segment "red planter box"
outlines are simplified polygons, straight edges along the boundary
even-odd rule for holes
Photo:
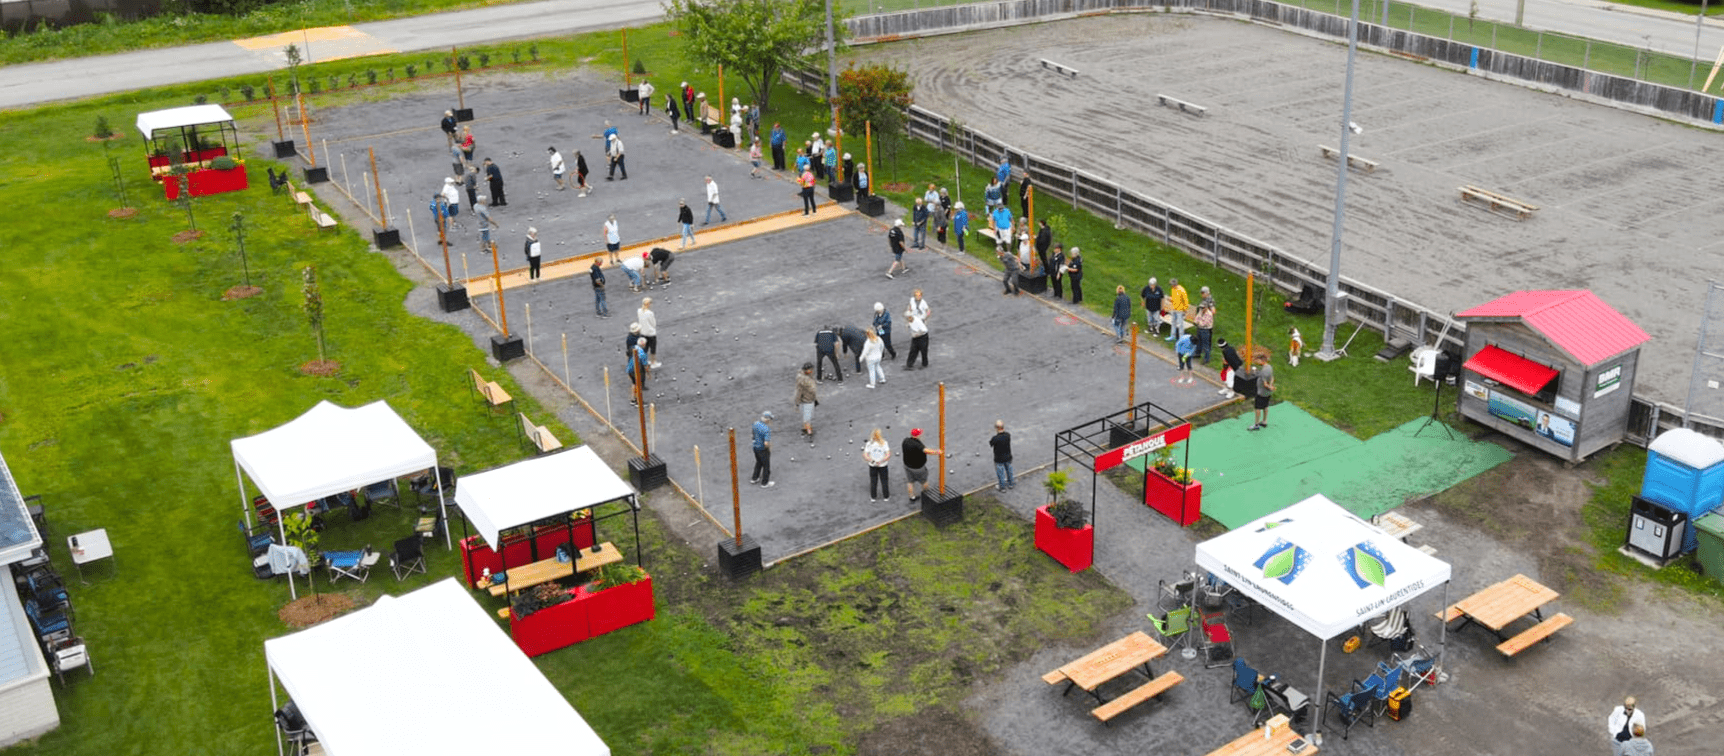
[[[585,586],[581,587],[580,601],[588,605],[589,637],[596,637],[624,627],[652,619],[655,615],[655,607],[651,576],[639,582],[592,592]]]
[[[1091,567],[1093,558],[1093,525],[1087,524],[1079,529],[1066,529],[1057,526],[1046,505],[1036,510],[1035,529],[1035,546],[1075,573]]]
[[[463,575],[469,587],[479,580],[484,569],[488,567],[493,574],[504,570],[504,564],[519,566],[533,562],[533,545],[527,537],[517,536],[506,539],[502,559],[488,546],[480,536],[475,535],[462,539],[458,544],[462,554]],[[570,527],[545,528],[537,537],[538,560],[553,557],[557,546],[569,542]],[[592,522],[587,520],[573,526],[573,542],[577,547],[586,548],[594,544],[594,531]]]
[[[534,613],[523,619],[510,618],[510,633],[519,648],[529,657],[544,654],[590,638],[588,604],[577,595],[575,599]]]
[[[1201,515],[1202,482],[1196,480],[1182,485],[1163,475],[1151,467],[1146,470],[1144,486],[1144,501],[1147,506],[1167,516],[1183,527],[1194,524]]]
[[[250,187],[244,166],[240,165],[228,170],[206,169],[195,170],[188,174],[189,193],[195,197],[235,191],[241,191]],[[176,200],[180,193],[180,183],[174,175],[163,176],[161,181],[167,200]]]

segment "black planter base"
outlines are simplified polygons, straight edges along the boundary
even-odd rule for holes
[[[870,217],[878,217],[884,214],[885,210],[885,203],[883,199],[876,195],[869,194],[861,196],[857,200],[857,207],[859,212]]]
[[[739,547],[734,539],[726,539],[718,543],[718,559],[721,572],[734,581],[762,571],[761,546],[751,537],[744,534]]]
[[[619,96],[622,101],[630,103],[638,103],[639,99],[639,92],[638,88],[619,89]]]
[[[631,458],[628,463],[630,481],[637,491],[644,492],[652,490],[668,483],[668,473],[666,463],[655,455],[648,458]]]
[[[305,181],[309,184],[316,184],[328,182],[328,168],[319,166],[321,167],[309,167],[304,169],[303,173]]]
[[[491,341],[491,350],[494,358],[500,362],[505,362],[523,357],[525,353],[524,341],[518,336],[512,336],[505,338],[501,336],[492,336]]]
[[[292,157],[297,154],[294,140],[273,141],[272,143],[275,159],[283,159]]]
[[[458,108],[453,111],[458,122],[469,122],[474,120],[474,116],[473,109],[469,108]]]
[[[401,241],[398,229],[385,229],[373,231],[374,245],[380,250],[390,249],[401,246]]]
[[[453,286],[438,284],[437,290],[440,309],[444,312],[454,312],[464,310],[470,307],[470,303],[467,288],[459,285]]]
[[[854,188],[847,183],[836,183],[828,185],[828,195],[832,201],[839,202],[849,202],[854,200]]]
[[[943,492],[930,487],[924,489],[921,499],[922,514],[936,526],[943,527],[963,520],[963,510],[964,498],[962,494],[951,492]]]
[[[1048,281],[1047,277],[1044,273],[1043,275],[1027,276],[1020,275],[1018,282],[1020,290],[1026,293],[1040,295],[1046,293],[1048,286]]]
[[[714,144],[722,148],[731,149],[735,149],[735,138],[731,131],[727,128],[713,131],[711,136]]]

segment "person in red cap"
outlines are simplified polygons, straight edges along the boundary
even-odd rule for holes
[[[916,502],[926,487],[928,479],[927,462],[930,455],[937,457],[943,456],[942,450],[935,448],[927,448],[920,438],[923,430],[917,428],[910,430],[910,435],[901,444],[900,451],[906,470],[906,487],[910,501]]]

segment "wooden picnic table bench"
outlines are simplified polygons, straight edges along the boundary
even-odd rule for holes
[[[1137,631],[1044,675],[1042,679],[1050,685],[1067,682],[1062,697],[1075,687],[1081,688],[1094,697],[1099,705],[1092,714],[1105,723],[1129,708],[1152,698],[1183,681],[1183,677],[1171,672],[1159,678],[1155,677],[1149,662],[1167,653],[1166,648],[1142,631]],[[1119,703],[1112,705],[1099,691],[1100,686],[1140,667],[1148,682],[1116,699]]]
[[[1537,641],[1548,640],[1556,631],[1574,622],[1570,616],[1560,613],[1548,619],[1542,617],[1542,607],[1560,596],[1557,592],[1523,575],[1517,575],[1482,590],[1448,607],[1436,616],[1446,624],[1457,619],[1467,620],[1457,632],[1468,624],[1479,624],[1492,631],[1499,638],[1498,650],[1508,656],[1514,656]],[[1514,637],[1506,637],[1502,631],[1504,627],[1529,615],[1541,621]]]
[[[533,423],[523,412],[518,414],[523,433],[541,454],[547,453],[561,449],[563,445],[561,441],[555,437],[547,427]]]
[[[496,382],[486,380],[475,369],[469,368],[469,372],[473,383],[474,390],[483,397],[491,408],[498,408],[512,401],[512,396]]]
[[[1460,196],[1463,201],[1477,200],[1487,206],[1490,210],[1519,220],[1523,220],[1539,209],[1537,206],[1471,185],[1466,185],[1459,188]]]
[[[1278,715],[1267,723],[1271,729],[1270,737],[1266,739],[1261,729],[1255,728],[1231,742],[1211,751],[1207,756],[1287,756],[1290,744],[1302,738],[1288,722],[1286,715]],[[1299,751],[1299,756],[1313,756],[1321,749],[1307,740],[1306,747]]]
[[[1423,525],[1397,512],[1383,512],[1373,519],[1373,524],[1385,533],[1388,537],[1400,540],[1404,543],[1408,537],[1422,529]]]
[[[1377,162],[1360,157],[1349,152],[1347,159],[1349,167],[1361,169],[1367,172],[1374,172],[1378,166]],[[1339,154],[1339,149],[1331,146],[1319,144],[1319,149],[1325,158],[1335,159]]]
[[[1184,677],[1176,671],[1170,670],[1126,693],[1111,700],[1092,710],[1092,715],[1105,724],[1110,724],[1111,719],[1139,704],[1155,697],[1184,681]]]
[[[1159,105],[1170,107],[1175,107],[1182,112],[1192,113],[1199,116],[1206,114],[1207,108],[1203,106],[1180,100],[1164,94],[1156,94]]]
[[[612,563],[623,560],[619,550],[610,542],[600,543],[600,551],[596,553],[587,548],[577,549],[575,559],[571,562],[560,562],[554,557],[507,569],[507,581],[486,586],[476,586],[488,591],[492,596],[502,597],[506,592],[516,592],[548,582],[568,577],[578,572],[585,572]]]

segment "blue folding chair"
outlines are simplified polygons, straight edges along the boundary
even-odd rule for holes
[[[46,639],[58,636],[70,637],[70,619],[64,612],[44,612],[33,597],[25,600],[24,605],[25,612],[36,631],[39,638]]]
[[[1248,700],[1255,694],[1258,684],[1259,673],[1242,659],[1236,657],[1233,661],[1234,680],[1230,692],[1229,704],[1242,700]]]
[[[1348,740],[1352,726],[1362,721],[1374,728],[1375,713],[1372,707],[1369,695],[1363,691],[1356,691],[1338,696],[1332,691],[1327,694],[1327,708],[1331,715],[1338,717],[1343,729],[1343,739]]]

